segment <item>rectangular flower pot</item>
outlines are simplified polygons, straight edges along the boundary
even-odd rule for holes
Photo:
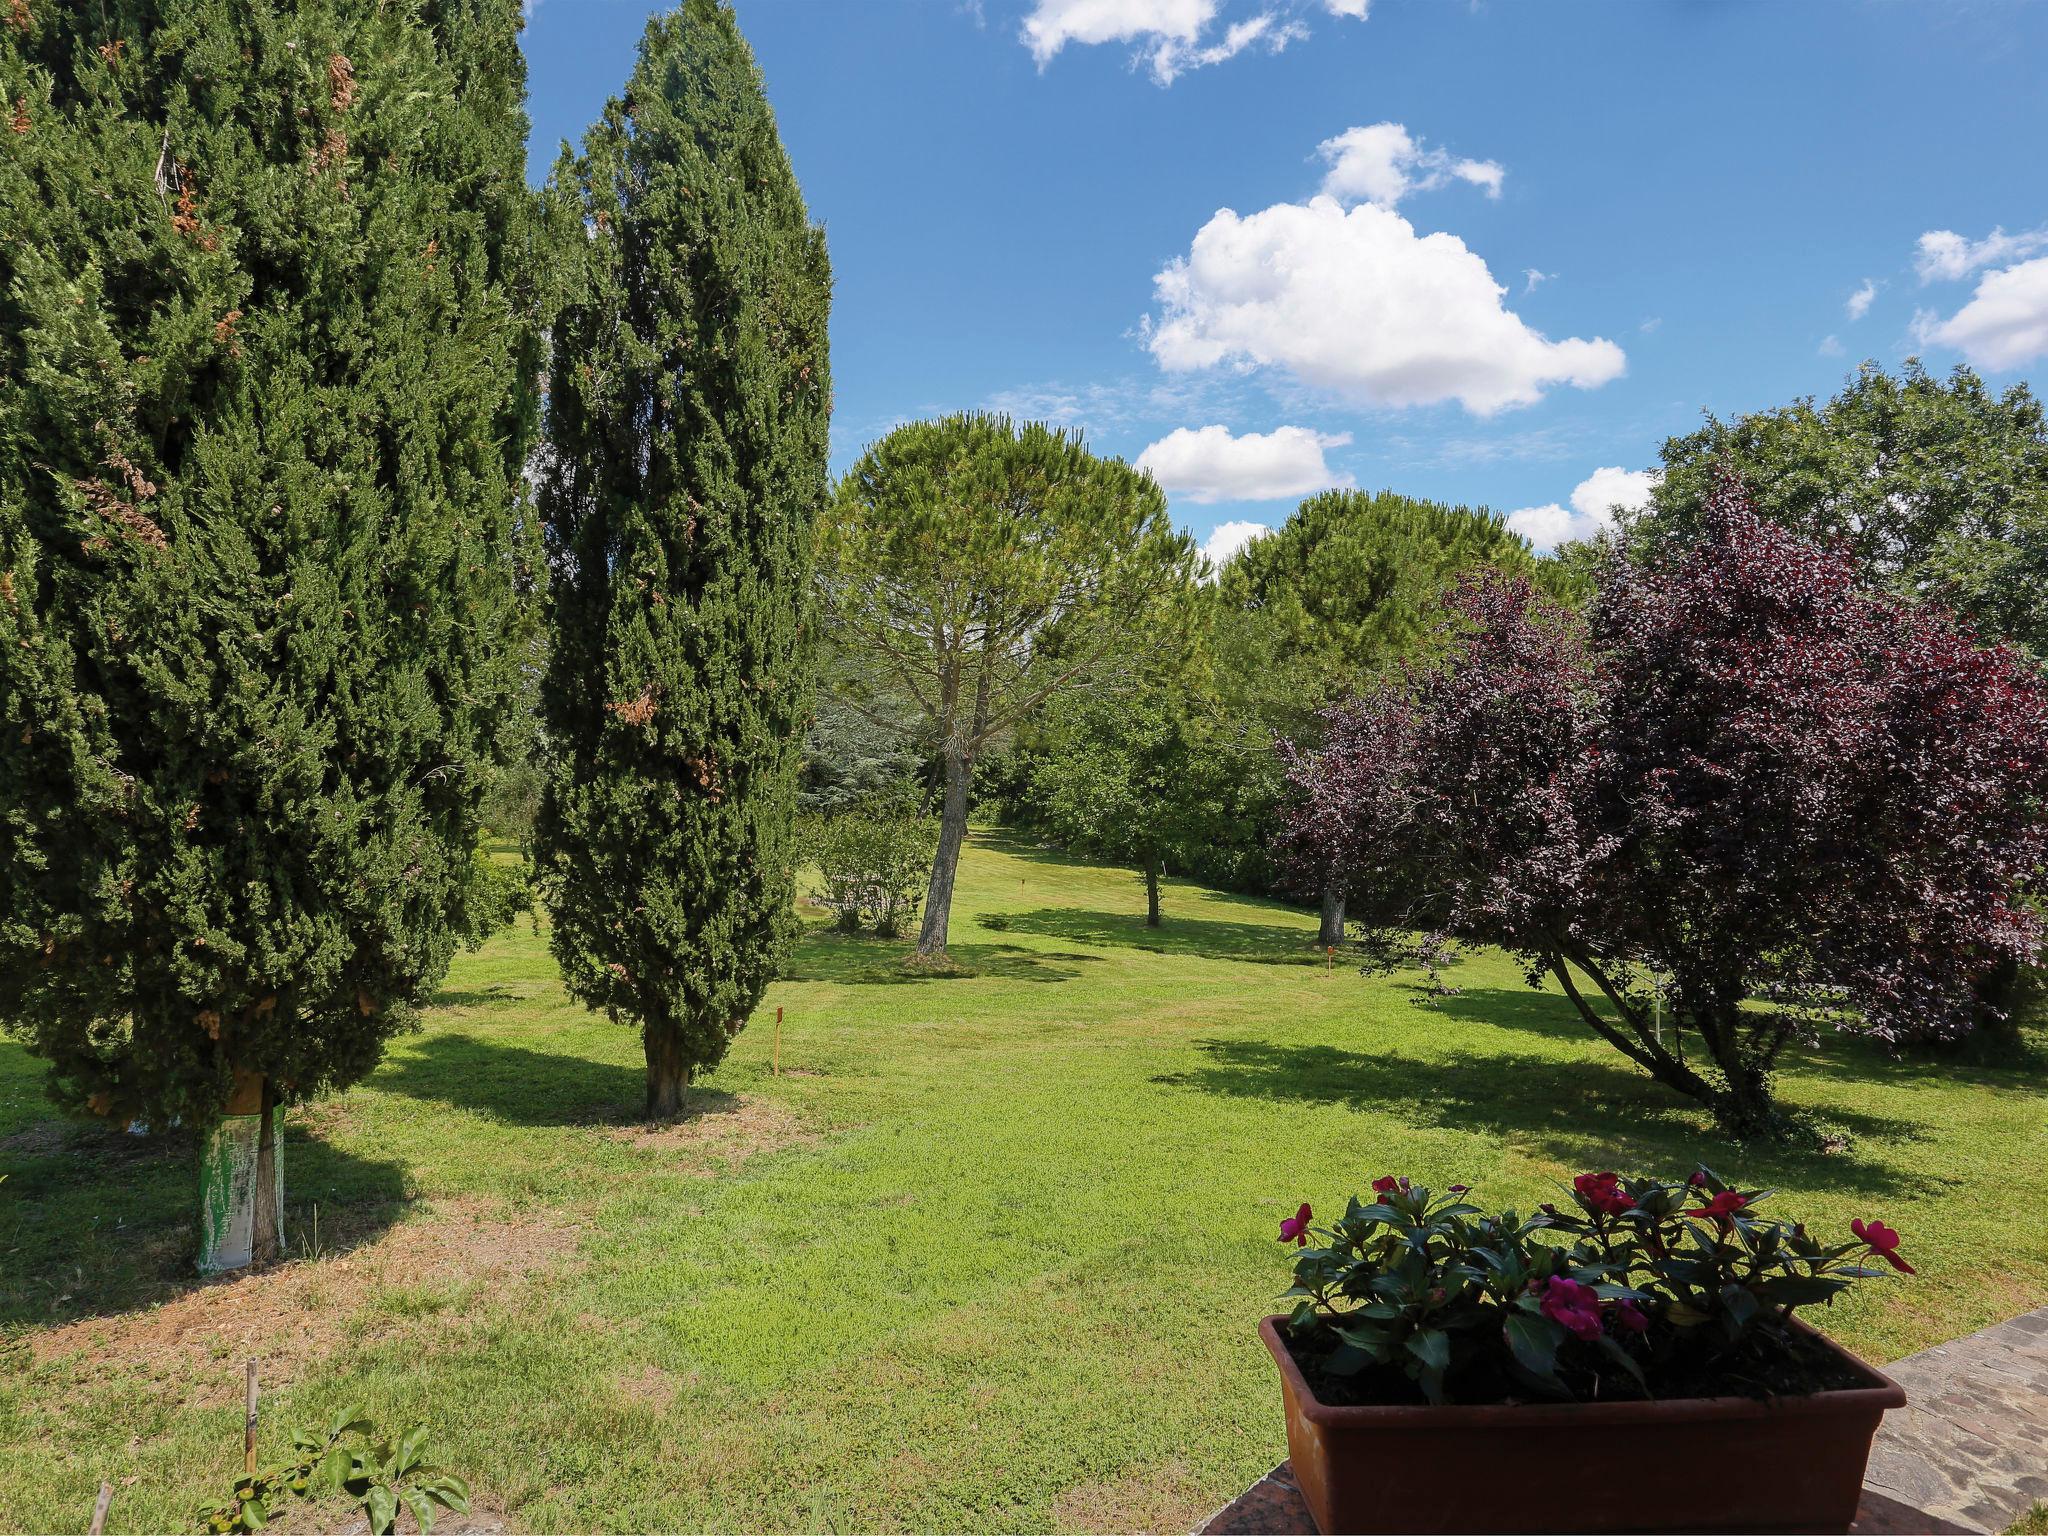
[[[1769,1401],[1738,1397],[1581,1404],[1330,1406],[1317,1400],[1278,1330],[1284,1318],[1267,1317],[1259,1330],[1280,1371],[1291,1467],[1323,1536],[1388,1532],[1846,1532],[1855,1518],[1871,1442],[1885,1411],[1906,1404],[1900,1385],[1823,1338],[1864,1386]]]

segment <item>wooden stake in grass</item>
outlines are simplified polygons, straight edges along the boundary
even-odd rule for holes
[[[780,1037],[783,1014],[783,1008],[778,1006],[776,1013],[775,1027],[773,1037],[771,1075],[779,1075],[779,1053]]]
[[[1334,946],[1326,946],[1326,974],[1333,974],[1334,960]]]
[[[88,1536],[101,1536],[113,1493],[113,1486],[111,1482],[103,1481],[100,1486],[89,1528]]]
[[[245,1476],[254,1477],[256,1470],[256,1445],[258,1414],[258,1369],[256,1360],[250,1359],[246,1366],[245,1415],[244,1432],[244,1460]]]

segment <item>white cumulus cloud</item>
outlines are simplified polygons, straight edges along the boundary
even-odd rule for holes
[[[1332,15],[1342,18],[1362,20],[1366,18],[1369,10],[1370,0],[1324,0],[1325,7]]]
[[[1319,196],[1304,204],[1279,204],[1245,217],[1223,208],[1196,234],[1188,254],[1172,261],[1153,279],[1160,312],[1146,321],[1147,342],[1159,366],[1172,373],[1229,366],[1281,369],[1309,387],[1374,405],[1411,406],[1454,399],[1481,416],[1534,402],[1553,384],[1592,388],[1622,375],[1626,356],[1617,344],[1603,338],[1551,341],[1504,307],[1504,293],[1481,258],[1448,232],[1419,235],[1405,217],[1371,202],[1346,210],[1335,198]]]
[[[1456,178],[1483,188],[1489,197],[1499,197],[1505,169],[1496,162],[1457,157],[1444,150],[1424,147],[1401,123],[1383,122],[1349,129],[1319,144],[1318,151],[1329,167],[1322,184],[1323,192],[1344,202],[1370,201],[1391,207],[1409,193],[1432,190]]]
[[[1299,426],[1281,426],[1269,433],[1234,435],[1223,425],[1209,425],[1197,429],[1179,428],[1145,448],[1136,459],[1136,468],[1149,472],[1170,495],[1200,504],[1294,498],[1331,487],[1351,485],[1351,477],[1330,470],[1324,450],[1349,444],[1350,434],[1324,435]]]
[[[2048,256],[1985,274],[1969,302],[1947,319],[1923,312],[1915,318],[1915,333],[1921,341],[1956,348],[1975,366],[1991,370],[2013,369],[2048,354]]]
[[[1929,231],[1920,235],[1913,264],[1923,285],[1938,280],[1959,280],[1977,269],[2030,256],[2048,246],[2048,227],[2009,236],[2002,228],[1994,228],[1990,235],[1975,242],[1949,229]]]
[[[1202,553],[1209,561],[1213,575],[1238,554],[1253,540],[1271,532],[1270,526],[1253,521],[1232,520],[1219,524],[1210,534],[1202,546]]]
[[[1598,468],[1570,492],[1569,507],[1555,503],[1519,509],[1507,515],[1508,528],[1527,537],[1536,548],[1548,550],[1562,543],[1590,538],[1613,525],[1615,508],[1636,510],[1647,505],[1651,491],[1662,477],[1659,471],[1629,471],[1616,466]]]
[[[1136,46],[1136,59],[1145,62],[1157,84],[1168,85],[1185,71],[1224,62],[1256,44],[1275,53],[1308,34],[1305,25],[1269,9],[1230,24],[1218,35],[1210,34],[1223,0],[1037,0],[1024,21],[1020,35],[1042,70],[1068,44],[1130,43]]]
[[[1877,283],[1872,279],[1866,278],[1845,302],[1845,313],[1850,321],[1858,321],[1866,315],[1875,299],[1878,289]]]

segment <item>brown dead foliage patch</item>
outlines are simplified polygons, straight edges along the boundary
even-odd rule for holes
[[[644,1150],[675,1155],[685,1170],[706,1177],[733,1170],[753,1156],[787,1147],[813,1145],[818,1139],[791,1110],[773,1101],[745,1094],[705,1096],[680,1119],[669,1124],[617,1126],[606,1132],[611,1138]]]
[[[1115,1533],[1185,1531],[1198,1528],[1204,1516],[1212,1512],[1217,1500],[1202,1489],[1187,1464],[1176,1458],[1150,1466],[1132,1469],[1114,1478],[1072,1486],[1056,1499],[1051,1511],[1058,1530]]]
[[[615,1379],[615,1388],[627,1401],[648,1407],[659,1413],[666,1413],[673,1403],[682,1385],[673,1374],[655,1365],[647,1364],[632,1372],[622,1374]]]
[[[241,1391],[238,1362],[257,1357],[264,1380],[278,1386],[296,1378],[305,1365],[331,1355],[344,1341],[366,1337],[359,1315],[366,1305],[387,1292],[429,1284],[446,1289],[469,1285],[497,1288],[559,1261],[575,1250],[578,1228],[542,1217],[508,1217],[479,1201],[439,1202],[431,1216],[411,1219],[330,1256],[288,1261],[265,1270],[201,1283],[152,1308],[122,1315],[88,1318],[27,1336],[38,1362],[76,1355],[91,1365],[142,1368],[163,1381],[219,1380],[205,1398],[233,1399]]]

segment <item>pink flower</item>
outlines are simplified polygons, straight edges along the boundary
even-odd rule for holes
[[[1630,1300],[1622,1300],[1614,1310],[1614,1318],[1617,1327],[1624,1331],[1639,1334],[1646,1332],[1648,1327],[1647,1317],[1636,1303]]]
[[[1283,1243],[1293,1241],[1298,1246],[1306,1246],[1308,1239],[1307,1230],[1312,1213],[1310,1204],[1304,1201],[1299,1208],[1295,1216],[1282,1221],[1278,1240]]]
[[[1684,1212],[1687,1217],[1708,1217],[1722,1222],[1748,1205],[1748,1197],[1729,1189],[1715,1195],[1705,1206]]]
[[[1385,1195],[1407,1187],[1407,1180],[1403,1178],[1397,1178],[1393,1176],[1385,1176],[1373,1181],[1372,1190],[1377,1195]]]
[[[1695,1188],[1703,1188],[1707,1181],[1707,1176],[1704,1170],[1696,1170],[1687,1180],[1688,1187]]]
[[[1618,1175],[1611,1171],[1594,1174],[1580,1174],[1574,1181],[1574,1188],[1582,1200],[1601,1216],[1615,1216],[1636,1208],[1637,1202],[1620,1188]]]
[[[1853,1235],[1867,1244],[1875,1255],[1883,1259],[1898,1271],[1909,1274],[1917,1273],[1913,1267],[1896,1253],[1900,1240],[1900,1235],[1880,1220],[1873,1220],[1867,1223],[1855,1218],[1850,1224]]]
[[[1602,1330],[1598,1297],[1590,1287],[1559,1275],[1541,1283],[1539,1293],[1541,1313],[1559,1324],[1576,1337],[1585,1340],[1598,1339]]]
[[[1447,1187],[1449,1193],[1461,1195],[1469,1191],[1470,1186],[1463,1184],[1452,1184]]]

